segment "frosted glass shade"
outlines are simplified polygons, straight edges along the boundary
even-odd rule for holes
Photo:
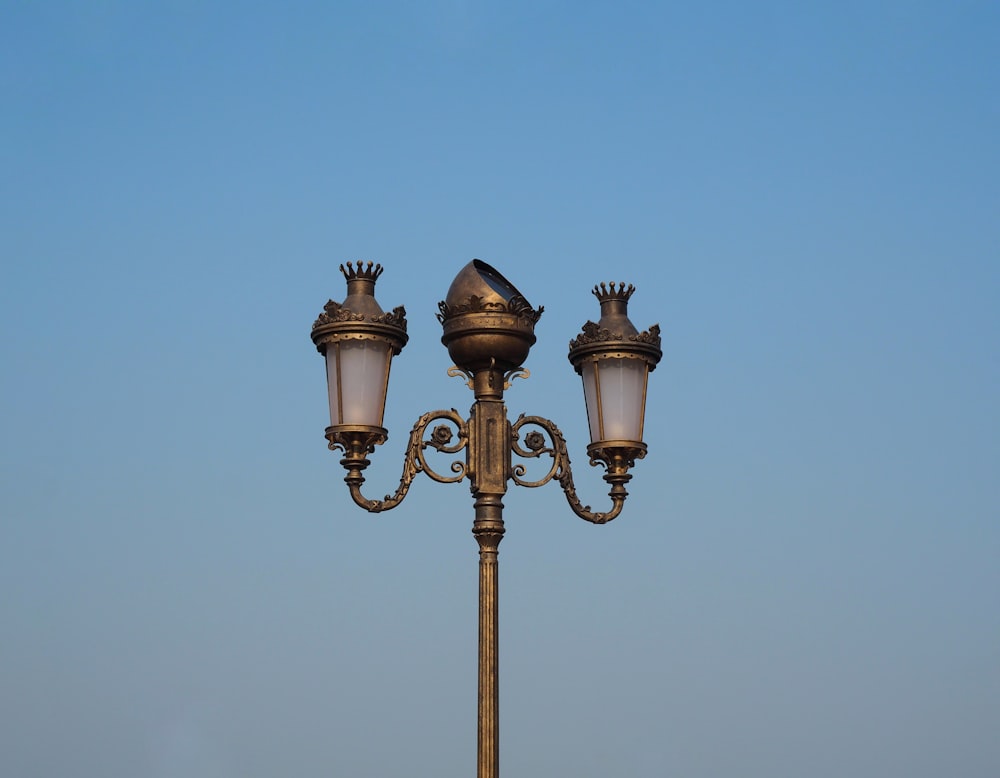
[[[581,370],[592,444],[601,441],[642,441],[645,394],[648,369],[644,359],[604,358],[584,362]]]
[[[354,425],[382,426],[390,363],[392,354],[389,344],[382,340],[343,339],[327,343],[326,358],[331,425],[349,424]]]

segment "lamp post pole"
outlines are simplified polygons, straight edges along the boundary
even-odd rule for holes
[[[509,446],[505,444],[509,425],[503,400],[503,377],[494,369],[486,368],[473,376],[475,400],[470,416],[469,458],[475,463],[472,472],[475,515],[473,533],[479,546],[479,625],[477,775],[481,778],[496,778],[499,774],[498,600],[498,547],[504,535],[503,508],[502,500],[510,468]]]
[[[382,422],[391,359],[407,342],[405,312],[401,306],[386,314],[374,299],[374,287],[382,266],[347,263],[348,298],[342,303],[328,302],[312,329],[312,339],[326,359],[331,422],[325,433],[331,450],[340,449],[351,497],[362,509],[377,513],[400,505],[417,473],[424,472],[435,481],[452,484],[468,477],[474,501],[473,533],[479,546],[479,621],[477,778],[499,778],[498,627],[498,547],[505,533],[502,501],[509,481],[524,487],[539,487],[554,479],[559,483],[574,514],[599,525],[618,517],[625,501],[629,470],[647,452],[642,436],[647,376],[661,358],[659,327],[640,333],[627,318],[627,303],[634,287],[601,284],[593,290],[603,309],[599,323],[587,322],[581,334],[570,343],[569,359],[582,378],[592,441],[587,449],[591,465],[603,465],[612,505],[608,512],[594,512],[577,497],[565,441],[559,429],[546,418],[522,415],[511,424],[502,396],[514,378],[529,376],[522,366],[535,339],[534,326],[544,309],[533,309],[517,289],[493,267],[474,259],[456,277],[437,315],[443,326],[442,341],[455,363],[448,375],[464,377],[475,398],[467,421],[454,410],[432,411],[421,416],[411,430],[398,489],[381,500],[367,499],[361,491],[370,454],[388,437]],[[428,447],[446,455],[465,451],[465,461],[453,461],[449,477],[430,468],[424,455]],[[529,459],[550,457],[548,472],[539,480],[527,480],[524,464],[513,465],[512,455]]]

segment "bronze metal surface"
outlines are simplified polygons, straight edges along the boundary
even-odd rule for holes
[[[474,502],[473,534],[479,547],[479,617],[477,778],[499,778],[498,549],[505,532],[502,500],[509,482],[532,489],[557,480],[574,514],[590,522],[603,525],[621,514],[634,462],[646,455],[646,445],[639,441],[602,441],[588,446],[590,465],[603,465],[612,505],[608,511],[595,512],[577,496],[565,440],[555,423],[538,416],[521,416],[512,424],[502,397],[514,378],[529,376],[522,364],[535,340],[534,327],[543,309],[533,309],[516,288],[493,267],[474,259],[456,277],[437,315],[443,326],[442,340],[456,364],[447,374],[464,377],[475,398],[467,421],[452,409],[422,414],[411,430],[397,492],[380,500],[367,499],[361,492],[370,453],[388,437],[384,428],[342,425],[325,430],[331,449],[343,450],[342,464],[352,499],[368,512],[383,512],[401,504],[417,474],[423,472],[437,482],[456,483],[468,477]],[[571,345],[570,359],[579,372],[580,361],[610,352],[647,361],[651,370],[660,359],[658,326],[640,334],[627,319],[626,303],[634,288],[594,287],[602,305],[601,323],[589,322]],[[322,352],[326,337],[377,336],[405,345],[405,319],[372,308],[374,283],[382,268],[369,268],[353,270],[355,279],[348,274],[349,296],[342,306],[335,304],[313,327],[313,339]],[[450,456],[464,451],[465,461],[452,461],[450,477],[430,468],[424,454],[429,447]],[[524,464],[513,465],[514,455],[526,459],[551,458],[549,468],[541,478],[528,480]],[[349,300],[353,307],[344,315]],[[355,329],[339,326],[344,321]]]

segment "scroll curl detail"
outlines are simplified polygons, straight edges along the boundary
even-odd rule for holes
[[[368,511],[377,513],[394,508],[401,503],[418,473],[425,472],[431,479],[441,483],[457,483],[466,476],[466,464],[458,460],[452,462],[450,469],[455,475],[442,475],[427,464],[425,453],[428,447],[445,454],[456,454],[468,445],[468,424],[455,409],[432,411],[421,416],[411,429],[404,460],[403,471],[395,494],[386,496],[381,500],[373,500],[363,497],[361,490],[364,479],[359,470],[350,472],[346,478],[352,497],[357,504]],[[428,439],[423,439],[431,423],[439,420],[448,422],[434,427]],[[449,424],[454,425],[457,436],[452,430]]]
[[[512,469],[511,479],[518,485],[533,488],[541,486],[554,479],[558,481],[572,510],[581,518],[592,523],[601,524],[611,521],[620,514],[627,494],[623,484],[631,477],[626,473],[605,475],[605,480],[612,484],[611,492],[612,508],[605,512],[593,512],[590,505],[584,505],[577,495],[572,473],[570,459],[564,437],[556,425],[549,420],[538,416],[527,416],[522,414],[512,425],[512,436],[511,447],[514,454],[523,458],[538,458],[547,453],[553,459],[548,471],[542,478],[535,480],[525,480],[526,469],[523,464],[517,464]],[[526,432],[523,447],[521,443],[521,433],[524,427],[535,426],[544,431],[533,430]]]

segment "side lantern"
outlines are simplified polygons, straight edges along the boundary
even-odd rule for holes
[[[342,304],[330,300],[312,327],[311,337],[318,350],[325,355],[331,424],[325,431],[331,448],[338,446],[347,451],[361,447],[367,452],[388,438],[383,421],[391,358],[399,353],[407,341],[405,310],[401,306],[386,314],[374,297],[375,282],[383,271],[380,265],[347,262],[339,267],[346,279],[348,294]]]
[[[604,462],[609,471],[630,467],[635,460],[645,456],[646,446],[642,439],[648,375],[661,359],[659,326],[655,325],[645,332],[639,332],[628,318],[627,303],[635,289],[632,285],[602,283],[592,291],[601,303],[601,316],[599,322],[588,321],[579,336],[570,342],[569,359],[578,374],[582,376],[591,440],[587,450],[591,460]]]

